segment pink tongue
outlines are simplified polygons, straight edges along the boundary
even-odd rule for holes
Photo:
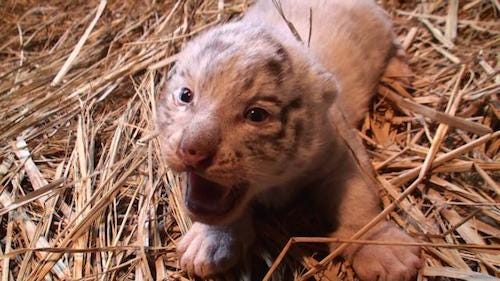
[[[223,212],[226,206],[224,206],[224,198],[227,192],[227,188],[205,179],[192,172],[188,172],[188,183],[185,200],[187,207],[192,211],[196,213],[218,213]]]

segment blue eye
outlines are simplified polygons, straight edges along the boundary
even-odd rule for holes
[[[270,115],[270,113],[263,109],[258,107],[252,107],[247,110],[245,114],[245,118],[253,122],[258,123],[266,121]]]
[[[181,102],[186,103],[190,103],[193,99],[194,94],[193,93],[191,90],[185,87],[182,87],[178,95],[178,98]]]

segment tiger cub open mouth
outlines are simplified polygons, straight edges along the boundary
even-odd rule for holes
[[[208,180],[193,172],[187,172],[188,176],[187,185],[184,192],[184,202],[187,210],[199,221],[210,221],[219,220],[224,217],[239,204],[246,193],[247,189],[246,187],[236,186],[227,187]]]

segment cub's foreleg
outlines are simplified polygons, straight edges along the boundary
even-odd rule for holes
[[[320,190],[317,197],[318,202],[327,217],[336,227],[331,237],[348,239],[380,213],[379,200],[374,188],[369,186],[363,179],[349,152],[346,151],[342,163],[338,163],[337,168],[330,178],[326,181]],[[389,246],[385,245],[360,245],[352,244],[346,248],[342,254],[352,265],[354,270],[361,280],[374,280],[401,281],[412,280],[421,264],[418,247]],[[393,223],[383,220],[377,224],[360,239],[396,242],[414,242],[414,240]],[[337,245],[332,245],[333,250]]]
[[[229,225],[211,225],[195,222],[186,234],[182,238],[177,247],[181,267],[191,275],[196,275],[202,277],[208,277],[226,271],[235,265],[246,252],[249,246],[253,243],[255,234],[253,227],[251,215],[244,215],[243,217]]]

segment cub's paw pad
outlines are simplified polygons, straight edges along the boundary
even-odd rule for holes
[[[180,264],[183,269],[187,271],[189,275],[195,275],[201,277],[206,277],[221,273],[227,270],[237,263],[243,251],[243,244],[233,232],[227,231],[198,223],[195,223],[188,232],[181,240],[177,247],[177,251],[180,258]]]
[[[408,281],[413,280],[422,264],[419,256],[420,248],[413,246],[398,246],[376,245],[364,245],[358,249],[352,258],[352,265],[359,278],[364,281]],[[394,242],[415,242],[415,240],[395,226],[390,226],[384,228],[370,238],[376,240]]]

